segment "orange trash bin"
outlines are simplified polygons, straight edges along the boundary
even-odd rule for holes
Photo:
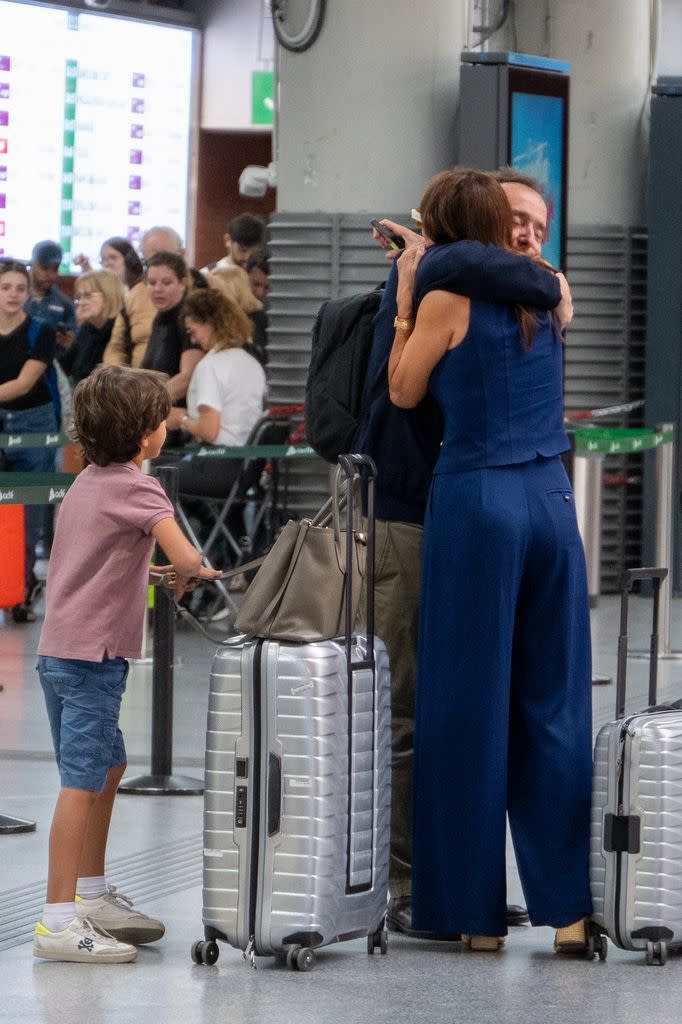
[[[25,577],[24,505],[7,505],[0,507],[0,608],[10,608],[24,600]],[[0,487],[3,481],[0,473]]]

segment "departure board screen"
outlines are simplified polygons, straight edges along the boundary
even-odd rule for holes
[[[102,241],[113,235],[126,236],[135,244],[145,229],[156,224],[169,225],[186,237],[196,32],[190,29],[104,15],[0,0],[0,254],[28,260],[35,241],[49,238],[59,240],[64,252],[62,271],[70,271],[74,255],[83,252],[95,263]]]

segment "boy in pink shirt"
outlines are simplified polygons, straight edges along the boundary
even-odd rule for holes
[[[163,568],[175,574],[177,596],[190,587],[190,577],[214,578],[219,572],[202,567],[200,553],[188,542],[175,521],[173,507],[157,480],[141,474],[142,460],[158,456],[164,442],[171,399],[162,375],[116,366],[98,367],[74,389],[75,430],[89,463],[70,488],[62,504],[48,569],[45,619],[38,647],[38,670],[46,702],[62,786],[56,807],[50,835],[47,900],[41,921],[36,925],[33,954],[42,959],[94,963],[122,963],[137,959],[136,945],[162,938],[164,924],[138,911],[105,880],[105,851],[115,794],[126,767],[126,752],[117,720],[128,671],[127,658],[139,656],[152,550],[156,540],[172,564]]]

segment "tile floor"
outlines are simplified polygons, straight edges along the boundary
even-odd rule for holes
[[[84,1022],[91,1024],[206,1024],[223,1021],[232,1024],[347,1024],[396,1021],[477,1022],[607,1022],[627,1019],[666,1023],[676,1019],[682,999],[682,956],[672,956],[665,968],[645,968],[643,957],[611,949],[607,964],[560,960],[551,953],[552,934],[549,929],[515,929],[503,954],[489,957],[470,955],[457,944],[425,943],[391,935],[389,956],[368,958],[363,940],[324,950],[311,974],[290,973],[275,961],[264,959],[253,972],[236,951],[223,945],[215,968],[193,966],[189,953],[191,942],[201,936],[201,798],[119,796],[110,845],[110,873],[123,891],[130,891],[149,911],[167,921],[167,937],[156,947],[142,948],[137,964],[93,969],[72,965],[33,962],[29,937],[43,898],[49,824],[58,785],[41,693],[33,666],[39,625],[17,626],[0,622],[0,813],[35,819],[37,831],[22,835],[0,835],[0,1019],[17,1024]],[[174,767],[184,774],[201,778],[210,648],[181,626],[176,642]],[[140,664],[132,673],[121,717],[133,772],[149,768],[151,670]],[[614,677],[618,607],[610,596],[593,612],[594,670]],[[660,661],[661,697],[682,697],[682,661]],[[635,597],[632,608],[633,646],[647,646],[649,603]],[[595,729],[613,715],[614,683],[594,687]],[[645,661],[632,661],[629,707],[645,705],[647,670]],[[672,646],[682,646],[682,603],[674,601],[672,619]],[[522,899],[511,856],[509,900]]]

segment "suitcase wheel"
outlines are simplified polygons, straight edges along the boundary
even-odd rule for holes
[[[369,955],[373,955],[375,949],[379,948],[382,955],[386,955],[388,948],[388,934],[386,930],[383,926],[367,936],[367,950]]]
[[[663,941],[658,941],[654,942],[648,939],[646,950],[646,962],[648,966],[657,965],[664,966],[667,960],[667,943]]]
[[[596,934],[591,934],[588,938],[586,952],[586,958],[592,962],[597,954],[600,961],[604,963],[607,959],[608,947],[608,941],[606,935]]]
[[[309,972],[313,970],[315,965],[316,960],[315,955],[312,949],[306,947],[292,946],[287,950],[286,961],[287,965],[290,970],[297,970],[303,972]]]
[[[191,957],[194,963],[199,964],[204,964],[211,966],[215,964],[219,957],[219,948],[216,940],[200,940],[193,943],[191,950]]]

